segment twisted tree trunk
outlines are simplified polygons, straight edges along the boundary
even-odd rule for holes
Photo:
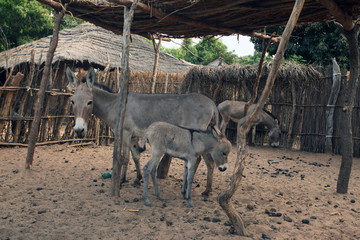
[[[265,87],[258,104],[253,112],[243,121],[238,121],[238,127],[237,160],[231,182],[228,188],[224,190],[219,194],[218,199],[219,203],[226,213],[235,229],[236,232],[241,235],[248,235],[245,226],[244,221],[233,206],[230,201],[236,190],[243,176],[243,172],[247,155],[246,135],[253,123],[253,121],[257,115],[262,109],[266,100],[269,96],[272,88],[287,45],[291,34],[295,26],[304,4],[305,0],[297,0],[282,36],[280,43],[275,56],[273,64],[267,79]]]

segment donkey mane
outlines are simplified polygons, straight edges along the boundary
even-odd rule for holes
[[[114,93],[109,87],[101,83],[95,82],[94,83],[94,87],[96,87],[102,90],[112,93]]]
[[[267,113],[269,115],[274,119],[276,120],[277,119],[272,113],[265,109],[262,110]]]

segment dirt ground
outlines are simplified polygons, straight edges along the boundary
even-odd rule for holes
[[[129,166],[128,181],[121,190],[121,198],[110,197],[110,179],[103,179],[101,175],[112,167],[112,146],[104,147],[91,146],[83,147],[74,147],[67,145],[37,146],[32,170],[24,170],[27,148],[0,148],[0,239],[194,239],[360,239],[360,159],[354,159],[348,195],[336,194],[336,183],[341,157],[327,154],[316,154],[265,147],[250,147],[244,179],[232,200],[235,207],[241,214],[246,222],[250,237],[240,237],[234,234],[227,217],[217,202],[218,193],[229,184],[236,156],[234,147],[229,160],[229,169],[225,172],[215,171],[213,192],[207,200],[200,195],[205,188],[206,178],[206,164],[201,163],[193,184],[193,198],[194,208],[188,208],[186,201],[182,199],[181,191],[183,160],[173,159],[168,178],[159,180],[159,185],[164,201],[157,200],[154,195],[152,184],[150,181],[149,197],[153,207],[146,207],[141,197],[143,187],[133,187],[132,183],[136,176],[133,163]],[[148,152],[142,155],[142,167],[150,156]]]

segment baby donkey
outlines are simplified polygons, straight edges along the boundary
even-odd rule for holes
[[[211,128],[206,131],[199,131],[180,127],[164,122],[155,122],[148,127],[142,139],[140,146],[143,150],[147,140],[150,144],[152,153],[151,157],[143,169],[144,181],[143,198],[146,206],[151,206],[148,196],[149,175],[151,174],[155,192],[158,199],[163,200],[159,192],[156,176],[157,167],[160,161],[161,157],[165,154],[185,160],[184,178],[181,191],[184,197],[188,202],[189,207],[194,207],[191,198],[191,188],[195,173],[201,158],[200,156],[205,153],[209,153],[220,171],[225,171],[227,162],[228,155],[231,150],[231,144],[216,126]]]

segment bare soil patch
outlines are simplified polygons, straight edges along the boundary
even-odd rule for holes
[[[137,178],[132,161],[129,167],[128,178],[129,182],[123,185],[120,198],[110,197],[110,179],[103,179],[101,175],[112,167],[112,146],[103,146],[73,147],[66,145],[36,147],[33,170],[24,170],[27,148],[0,148],[0,239],[194,239],[360,239],[360,159],[354,158],[350,185],[348,194],[336,194],[336,183],[341,157],[328,154],[317,154],[264,147],[250,147],[250,153],[244,173],[245,177],[232,200],[235,207],[242,215],[246,222],[250,237],[241,237],[233,234],[226,215],[217,202],[217,194],[229,184],[236,158],[235,147],[230,155],[229,168],[226,172],[215,171],[213,192],[207,200],[200,195],[206,184],[206,168],[203,161],[200,165],[193,184],[193,198],[194,208],[188,208],[186,201],[182,199],[181,190],[183,167],[183,160],[173,159],[168,179],[159,179],[159,185],[164,201],[160,201],[155,198],[151,181],[149,192],[152,207],[146,207],[141,197],[143,187],[133,187],[132,182]],[[150,156],[148,152],[142,155],[142,167]]]

